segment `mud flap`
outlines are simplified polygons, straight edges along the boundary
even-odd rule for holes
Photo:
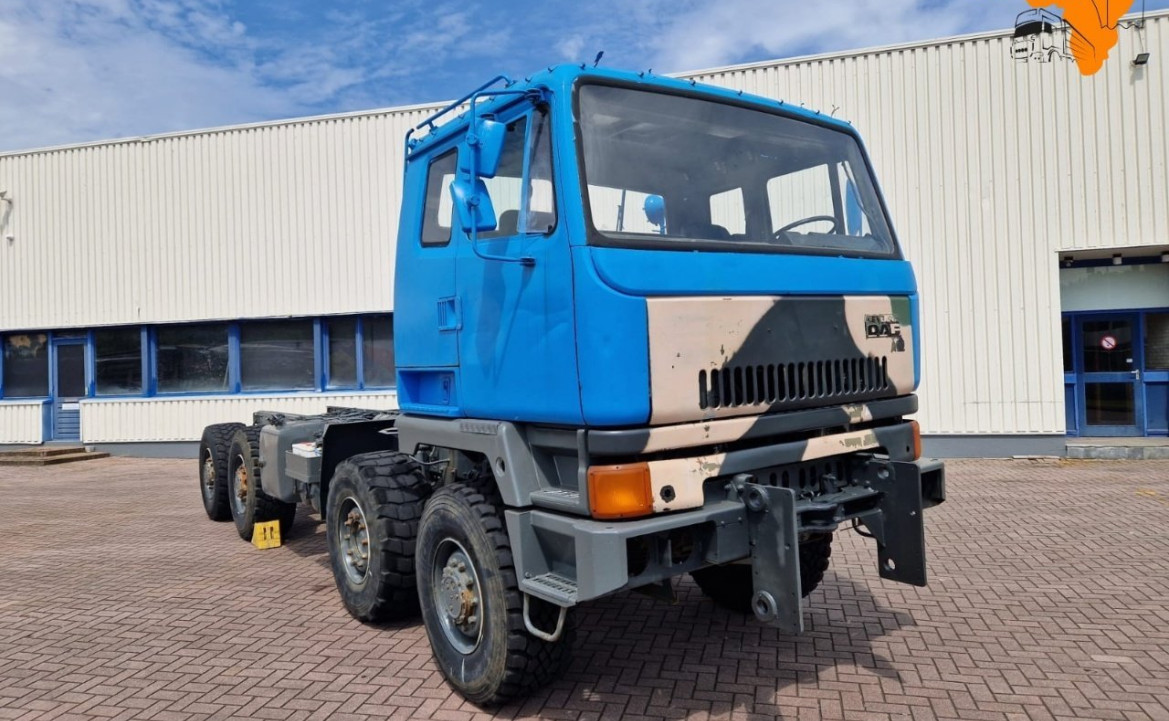
[[[917,586],[925,586],[927,582],[925,556],[925,537],[923,519],[922,468],[915,462],[889,462],[881,464],[872,478],[872,487],[882,492],[883,496],[877,511],[859,518],[877,542],[880,577]]]
[[[753,580],[752,609],[759,620],[777,627],[787,633],[799,633],[803,630],[801,606],[798,530],[794,490],[743,482],[739,487],[740,496],[746,507],[751,552],[750,556]]]

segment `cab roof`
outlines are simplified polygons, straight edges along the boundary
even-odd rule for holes
[[[856,131],[849,123],[812,110],[773,99],[689,80],[682,80],[646,72],[625,71],[606,68],[591,68],[581,64],[564,64],[549,67],[518,82],[501,75],[430,116],[412,130],[408,140],[407,160],[464,131],[468,124],[467,106],[472,96],[478,93],[477,114],[490,115],[521,101],[525,91],[549,92],[555,97],[570,98],[574,87],[579,81],[611,83],[652,91],[666,91],[719,100],[779,112],[792,117],[824,125],[855,135]],[[501,90],[507,94],[492,95]],[[458,114],[447,119],[453,112]]]

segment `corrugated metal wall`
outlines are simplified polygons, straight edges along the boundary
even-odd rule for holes
[[[694,78],[821,109],[854,122],[865,136],[900,236],[918,270],[924,310],[923,425],[929,434],[1060,433],[1064,430],[1056,250],[1169,243],[1166,117],[1169,112],[1169,13],[1151,14],[1144,32],[1123,28],[1120,45],[1098,75],[1083,79],[1070,61],[1043,64],[1012,61],[1008,33],[698,73]],[[0,241],[0,329],[34,328],[371,311],[390,309],[403,134],[427,112],[418,108],[0,156],[0,187],[15,200],[6,230],[15,241]],[[149,414],[89,403],[83,421],[88,440],[132,437],[162,426]],[[163,436],[187,437],[205,418],[187,415]],[[1135,69],[1129,62],[1140,48],[1152,53],[1149,65]],[[172,401],[137,400],[138,410]],[[234,418],[224,405],[206,416]],[[243,395],[238,401],[254,409],[256,398]]]
[[[5,234],[13,234],[12,242],[0,240],[0,329],[37,328],[378,311],[391,309],[404,134],[426,114],[416,109],[74,147],[0,157],[0,190],[6,190],[13,203]]]
[[[285,394],[212,397],[152,398],[83,401],[81,405],[82,440],[86,443],[111,443],[140,441],[146,439],[153,441],[181,441],[198,440],[205,425],[235,421],[250,423],[254,411],[267,410],[306,414],[322,413],[330,405],[380,410],[397,408],[397,395],[390,393],[326,394]]]
[[[8,401],[0,402],[0,444],[38,444],[44,441],[43,434],[44,402],[40,400],[33,401]]]
[[[1169,244],[1169,161],[1166,136],[1169,125],[1169,14],[1150,15],[1144,32],[1122,27],[1119,45],[1097,75],[1083,78],[1071,61],[1039,63],[1012,60],[1008,33],[908,47],[698,73],[688,77],[815,108],[852,122],[863,133],[899,235],[917,270],[923,301],[924,341],[922,403],[922,427],[934,434],[1063,433],[1064,417],[1057,250]],[[1134,67],[1130,62],[1142,50],[1152,53],[1147,67]]]

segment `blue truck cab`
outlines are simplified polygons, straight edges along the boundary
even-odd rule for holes
[[[802,630],[802,602],[825,576],[835,531],[852,528],[875,539],[880,576],[920,586],[926,582],[923,510],[945,500],[943,465],[921,459],[915,390],[920,378],[918,293],[859,136],[844,122],[770,99],[653,75],[565,65],[514,82],[499,77],[422,122],[407,138],[395,275],[395,346],[400,410],[394,412],[335,409],[322,416],[258,413],[248,429],[209,428],[200,455],[200,476],[209,515],[223,483],[242,536],[284,504],[308,502],[325,516],[334,575],[346,607],[360,620],[396,618],[420,609],[438,666],[459,693],[484,705],[521,695],[555,677],[571,649],[570,608],[626,589],[671,596],[675,579],[688,573],[710,599],[793,633]]]

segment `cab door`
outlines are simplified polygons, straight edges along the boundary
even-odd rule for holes
[[[459,416],[457,391],[458,344],[460,301],[456,293],[456,271],[457,241],[452,228],[453,211],[447,190],[457,168],[457,148],[453,143],[437,149],[426,158],[411,161],[407,168],[396,258],[394,303],[395,351],[400,406],[403,410],[449,416]]]
[[[507,126],[502,159],[495,177],[484,179],[497,218],[496,230],[478,234],[475,243],[459,228],[457,276],[462,325],[459,336],[460,384],[461,404],[466,415],[473,417],[570,424],[582,423],[577,373],[571,265],[566,226],[559,217],[554,177],[551,109],[524,101],[496,119]]]

